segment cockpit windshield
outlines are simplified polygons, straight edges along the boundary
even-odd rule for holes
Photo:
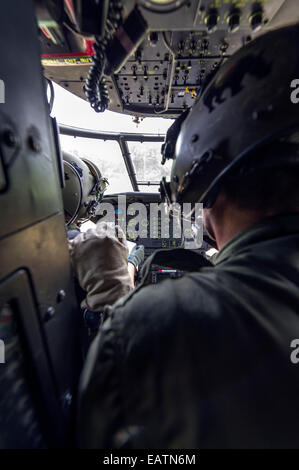
[[[169,179],[172,161],[167,161],[162,167],[161,162],[161,145],[167,130],[173,122],[171,119],[159,118],[152,118],[140,119],[133,116],[123,115],[108,111],[103,114],[97,114],[91,109],[89,104],[55,84],[55,99],[52,113],[60,125],[99,132],[124,133],[125,148],[132,163],[131,169],[124,155],[124,146],[120,145],[118,140],[103,139],[91,135],[83,137],[69,132],[69,136],[61,131],[60,140],[62,149],[80,157],[89,159],[98,166],[103,175],[110,182],[106,194],[136,190],[136,181],[139,190],[143,192],[157,192],[161,178],[165,176]],[[134,141],[126,140],[126,133],[135,134]],[[160,137],[159,141],[151,141],[151,136]],[[135,175],[135,185],[132,179],[132,171]],[[141,135],[148,136],[145,142]],[[137,140],[140,133],[140,140]]]

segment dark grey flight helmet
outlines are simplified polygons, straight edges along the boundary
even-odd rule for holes
[[[67,152],[63,152],[63,159],[65,182],[65,186],[63,190],[63,200],[67,226],[76,221],[81,222],[91,217],[95,214],[95,210],[102,198],[108,184],[107,179],[102,177],[101,173],[97,166],[89,160],[80,158]]]
[[[183,122],[177,139],[170,183],[161,182],[161,193],[171,201],[186,202],[202,202],[205,207],[211,207],[215,201],[224,179],[233,172],[240,170],[240,174],[248,164],[252,169],[260,167],[268,167],[299,164],[299,104],[292,103],[291,96],[295,79],[299,79],[299,25],[291,25],[267,33],[250,42],[225,62],[193,107]],[[272,142],[286,142],[288,151],[267,160],[253,158],[255,154],[262,155],[261,150]]]

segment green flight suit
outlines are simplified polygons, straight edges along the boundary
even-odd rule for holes
[[[266,219],[228,242],[218,254],[214,267],[203,267],[200,272],[186,274],[183,278],[165,281],[136,290],[106,310],[106,321],[91,347],[81,379],[79,409],[79,439],[81,447],[178,448],[282,448],[299,446],[299,366],[291,361],[291,341],[299,336],[299,214],[293,213]]]

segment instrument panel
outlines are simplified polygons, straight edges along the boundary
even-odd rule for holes
[[[161,249],[170,249],[182,247],[182,237],[177,225],[171,217],[167,218],[167,213],[163,214],[163,205],[160,200],[159,193],[149,193],[133,192],[131,193],[125,193],[118,195],[110,195],[104,196],[103,202],[112,204],[114,208],[115,219],[115,223],[121,227],[125,227],[126,236],[127,240],[145,247],[145,254],[146,258],[156,250]],[[155,210],[160,207],[162,211]]]
[[[168,250],[180,248],[184,248],[184,243],[183,238],[178,229],[178,221],[171,218],[167,218],[167,214],[163,212],[163,205],[160,200],[160,195],[156,193],[151,193],[131,192],[104,196],[103,203],[108,203],[112,205],[114,209],[115,223],[124,229],[124,225],[127,240],[144,246],[145,254],[145,260],[159,250]],[[184,270],[180,269],[176,266],[175,256],[171,255],[169,261],[165,256],[165,262],[159,264],[154,259],[149,271],[149,281],[154,284],[166,278],[178,278],[184,276]],[[205,240],[200,248],[193,250],[194,252],[205,256],[205,253],[211,246]],[[94,221],[97,221],[102,217],[96,214]],[[162,210],[157,213],[152,209],[161,208]]]

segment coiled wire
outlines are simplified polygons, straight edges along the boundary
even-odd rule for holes
[[[84,88],[84,91],[88,101],[93,109],[98,113],[104,112],[107,108],[109,104],[109,95],[105,77],[104,76],[104,72],[106,64],[106,50],[108,44],[121,24],[122,20],[122,12],[123,6],[121,0],[110,0],[108,13],[104,37],[100,38],[98,37],[95,38],[94,49],[95,53],[93,57],[93,63],[90,68],[88,74]]]

